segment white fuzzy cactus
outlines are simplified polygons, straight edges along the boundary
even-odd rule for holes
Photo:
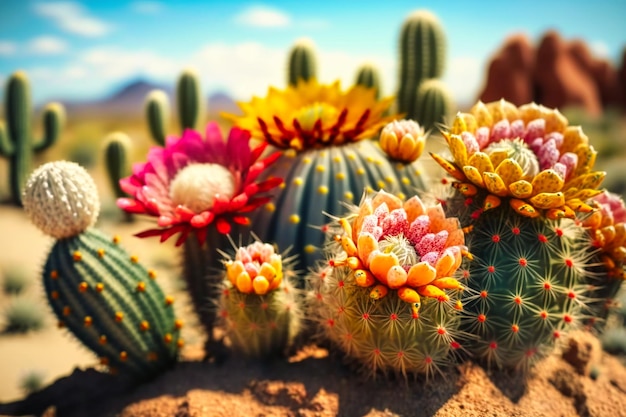
[[[23,192],[22,200],[25,211],[33,223],[45,233],[57,239],[61,239],[77,235],[94,224],[98,216],[100,208],[100,203],[96,186],[92,178],[83,167],[75,163],[66,161],[53,161],[45,164],[36,169],[30,176]]]

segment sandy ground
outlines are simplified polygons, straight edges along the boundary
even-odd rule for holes
[[[290,359],[271,362],[247,362],[231,356],[221,363],[202,362],[201,337],[188,325],[187,343],[182,360],[175,368],[150,382],[103,398],[92,399],[104,386],[75,383],[65,393],[75,402],[71,407],[48,407],[45,416],[139,417],[160,416],[357,416],[494,416],[599,417],[626,416],[626,369],[618,359],[602,352],[598,339],[587,333],[579,333],[574,339],[575,354],[565,360],[559,352],[540,362],[529,375],[490,371],[470,362],[451,370],[427,383],[422,380],[363,380],[337,358],[319,347],[309,346]],[[55,320],[49,311],[46,330],[24,336],[0,336],[0,404],[21,398],[17,382],[27,369],[43,370],[47,384],[71,374],[76,368],[85,369],[95,363],[94,358],[64,331],[55,328]],[[30,295],[44,302],[37,275],[52,241],[30,224],[20,210],[0,205],[0,265],[23,264],[31,270],[35,284]],[[105,231],[120,235],[124,246],[152,267],[172,271],[177,257],[171,247],[135,238],[131,235],[141,229],[141,224],[105,223],[100,227]],[[162,284],[175,292],[175,281],[165,278]],[[178,313],[185,315],[183,304],[177,303]],[[77,371],[69,380],[78,381],[81,371]],[[7,301],[5,296],[0,301],[4,306]],[[588,374],[593,367],[594,379]],[[88,404],[80,404],[81,397]],[[52,385],[60,388],[61,382]]]

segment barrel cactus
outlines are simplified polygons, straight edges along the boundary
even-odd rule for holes
[[[130,255],[119,246],[119,237],[110,237],[93,227],[99,212],[99,203],[95,183],[82,167],[72,162],[58,161],[45,164],[33,172],[26,185],[23,196],[24,209],[34,224],[47,234],[56,239],[43,268],[43,280],[48,300],[59,321],[59,326],[67,328],[87,347],[98,355],[102,365],[137,380],[148,379],[171,367],[176,362],[179,348],[184,344],[179,335],[182,322],[174,318],[173,298],[164,294],[156,280],[156,272],[142,266],[136,256]]]
[[[583,217],[582,224],[587,227],[590,235],[590,243],[588,250],[592,258],[592,268],[585,281],[589,286],[589,324],[601,331],[605,325],[611,309],[617,306],[617,297],[626,276],[625,272],[626,250],[626,208],[624,202],[620,196],[605,190],[603,194],[594,197],[590,204],[597,209],[589,215]]]
[[[398,374],[405,377],[411,374],[425,374],[430,377],[441,368],[454,362],[452,356],[464,341],[459,329],[462,305],[458,296],[463,288],[456,273],[466,252],[463,233],[456,218],[446,218],[440,204],[426,206],[416,195],[405,201],[383,191],[366,196],[352,214],[337,220],[336,244],[330,243],[326,249],[329,263],[314,271],[308,277],[312,289],[311,316],[318,318],[321,335],[340,348],[349,361],[355,362],[371,377],[380,372]]]
[[[503,100],[486,104],[479,102],[467,113],[458,114],[449,130],[443,132],[451,154],[451,160],[437,154],[431,155],[453,178],[453,192],[444,202],[447,212],[458,216],[467,233],[467,245],[474,258],[465,269],[467,290],[464,305],[467,315],[463,325],[463,330],[479,336],[479,340],[469,346],[467,350],[497,367],[526,369],[572,328],[582,325],[589,301],[584,278],[592,273],[592,257],[587,249],[590,243],[587,233],[575,219],[577,213],[589,213],[594,210],[587,200],[603,192],[597,189],[606,173],[593,171],[596,153],[580,127],[568,125],[568,121],[558,111],[531,103],[519,107]]]
[[[416,96],[415,110],[416,114],[415,118],[426,130],[435,130],[448,121],[448,117],[452,116],[455,110],[455,104],[451,93],[443,81],[436,79],[430,79],[424,81],[419,85]]]
[[[153,146],[148,153],[147,162],[135,165],[132,175],[121,180],[121,188],[131,197],[118,199],[118,206],[128,212],[156,217],[158,227],[137,233],[138,237],[159,236],[162,242],[177,234],[176,246],[183,246],[182,266],[183,274],[195,311],[209,338],[213,340],[213,328],[222,274],[222,260],[217,250],[230,247],[229,233],[236,236],[248,228],[250,214],[257,208],[269,202],[268,192],[283,181],[276,177],[260,180],[258,176],[278,158],[278,153],[260,158],[267,145],[263,144],[251,149],[249,132],[234,127],[225,141],[218,125],[213,122],[207,125],[205,138],[196,130],[186,129],[181,138],[172,137],[167,140],[165,147]]]
[[[9,160],[9,179],[12,202],[17,205],[21,204],[22,191],[28,176],[31,172],[33,155],[45,150],[54,144],[58,139],[65,120],[65,112],[63,106],[58,103],[50,103],[43,109],[43,138],[35,143],[32,131],[32,108],[30,86],[26,73],[19,71],[11,75],[6,83],[5,102],[4,108],[6,115],[5,124],[0,123],[0,155]]]
[[[264,178],[281,177],[286,181],[276,199],[252,216],[252,230],[262,241],[275,243],[280,247],[291,247],[299,257],[298,270],[313,267],[322,256],[321,250],[324,240],[323,230],[330,219],[323,213],[341,214],[347,203],[351,203],[366,189],[385,189],[402,196],[413,195],[416,189],[425,189],[425,181],[420,163],[416,161],[401,166],[401,177],[390,159],[380,148],[376,140],[379,130],[395,116],[384,116],[393,99],[388,97],[377,102],[374,90],[358,85],[353,86],[347,91],[341,91],[339,81],[326,86],[311,80],[283,90],[270,89],[266,98],[254,98],[248,103],[239,103],[244,115],[224,115],[238,126],[251,132],[253,138],[263,141],[282,151],[280,159],[265,174]]]
[[[246,357],[253,358],[270,357],[285,354],[302,328],[303,311],[302,306],[303,296],[294,286],[292,282],[296,275],[291,266],[292,258],[284,258],[274,250],[272,245],[256,241],[249,245],[237,248],[234,257],[230,257],[225,261],[226,277],[219,304],[220,316],[233,350]]]

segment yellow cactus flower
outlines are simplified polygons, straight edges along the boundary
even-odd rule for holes
[[[382,190],[364,198],[356,213],[349,218],[340,219],[340,223],[343,234],[336,236],[336,240],[342,244],[343,252],[331,264],[337,266],[349,265],[355,272],[355,280],[358,286],[371,287],[370,297],[375,300],[383,298],[389,291],[396,290],[400,299],[410,304],[417,316],[421,302],[421,297],[429,297],[447,301],[446,289],[462,289],[460,282],[453,276],[461,264],[462,256],[468,252],[464,244],[464,234],[456,218],[446,218],[443,210],[440,204],[428,207],[416,196],[405,201]]]
[[[381,149],[390,157],[395,160],[408,163],[417,160],[422,153],[424,149],[426,138],[423,127],[413,120],[395,120],[385,126],[381,132],[379,141]]]
[[[280,254],[275,253],[273,245],[262,243],[257,241],[245,247],[238,248],[234,260],[229,260],[225,262],[226,276],[232,285],[242,293],[249,294],[254,293],[258,295],[263,295],[279,287],[283,278],[283,261]]]
[[[443,133],[452,156],[452,162],[437,154],[430,154],[456,181],[455,187],[463,194],[469,197],[479,194],[482,190],[488,197],[484,202],[482,209],[487,210],[498,206],[504,197],[519,214],[528,217],[546,216],[551,219],[575,217],[575,212],[589,212],[593,209],[585,201],[601,193],[597,188],[605,177],[605,172],[593,171],[596,156],[596,152],[579,126],[569,126],[566,118],[556,110],[532,103],[518,107],[504,100],[485,104],[479,101],[468,113],[459,113],[448,131]]]
[[[250,102],[238,102],[244,115],[222,114],[240,128],[250,131],[253,138],[263,140],[279,148],[287,149],[291,148],[297,151],[350,143],[374,136],[382,126],[396,117],[392,115],[383,116],[393,101],[393,97],[385,98],[377,102],[375,89],[357,85],[353,86],[346,91],[341,90],[339,81],[329,84],[319,84],[315,79],[300,80],[296,86],[290,86],[283,90],[271,87],[265,98],[253,97]]]
[[[601,257],[611,277],[625,279],[624,264],[626,260],[626,207],[624,202],[620,196],[610,192],[606,191],[596,197],[590,202],[591,206],[597,209],[582,221],[583,226],[588,227],[592,238],[592,244],[603,252]]]

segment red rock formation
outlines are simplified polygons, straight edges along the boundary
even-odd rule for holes
[[[569,52],[581,69],[592,77],[596,86],[603,107],[618,105],[621,97],[620,86],[617,72],[610,63],[606,60],[594,58],[591,53],[585,42],[581,40],[574,40],[569,43]]]
[[[484,89],[480,96],[480,100],[484,102],[489,102],[497,100],[503,97],[517,106],[533,101],[533,90],[532,73],[534,62],[534,53],[533,48],[526,35],[522,34],[511,35],[506,41],[505,44],[489,65],[487,81]]]
[[[607,106],[621,105],[626,109],[626,48],[623,53],[621,66],[617,71],[610,62],[593,56],[588,46],[582,40],[564,41],[556,31],[547,31],[535,49],[524,34],[519,34],[508,37],[501,49],[494,55],[489,65],[485,85],[479,96],[480,101],[488,102],[503,98],[517,105],[533,101],[550,107],[563,108],[569,106],[579,106],[585,108],[591,115],[598,115]]]
[[[590,114],[597,115],[601,113],[602,109],[599,95],[593,78],[582,69],[568,51],[567,45],[555,31],[548,31],[541,40],[536,54],[536,63],[534,75],[539,97],[535,97],[536,101],[548,107],[557,108],[563,108],[569,105],[580,106],[586,109]]]

